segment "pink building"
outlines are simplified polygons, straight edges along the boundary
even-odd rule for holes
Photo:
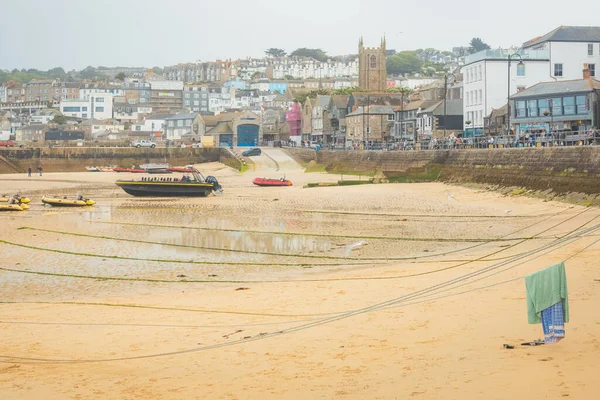
[[[301,136],[301,116],[302,114],[300,105],[297,103],[293,103],[291,109],[286,112],[286,120],[289,124],[290,128],[290,137],[297,137]]]

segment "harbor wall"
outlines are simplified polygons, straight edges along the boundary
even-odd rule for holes
[[[519,187],[539,191],[550,191],[557,194],[578,193],[595,196],[600,194],[600,146],[576,146],[564,147],[447,150],[429,151],[315,151],[311,149],[286,149],[293,158],[305,164],[311,161],[324,166],[326,171],[333,173],[352,173],[375,176],[379,174],[387,178],[408,181],[435,180],[459,183],[473,183],[495,185],[501,187]]]
[[[84,172],[86,166],[95,166],[114,165],[122,167],[129,167],[146,163],[166,163],[179,166],[201,163],[219,161],[221,152],[219,148],[157,148],[151,149],[139,148],[111,148],[100,147],[96,148],[46,148],[0,149],[0,173],[25,173],[30,166],[34,171],[40,166],[47,172]]]

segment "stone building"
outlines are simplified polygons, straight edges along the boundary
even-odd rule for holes
[[[364,47],[362,36],[359,41],[359,88],[371,91],[377,91],[381,92],[385,90],[387,85],[386,54],[386,43],[385,38],[382,39],[380,47]]]
[[[390,106],[380,106],[375,105],[367,107],[359,107],[354,111],[346,116],[346,141],[358,144],[365,142],[378,142],[389,141],[393,135],[395,118],[394,107]]]

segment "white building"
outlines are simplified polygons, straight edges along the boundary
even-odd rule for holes
[[[134,124],[131,128],[132,131],[153,132],[164,132],[166,125],[166,119],[173,114],[155,114],[148,117],[139,123],[138,124]]]
[[[101,120],[113,118],[113,95],[109,93],[90,93],[87,99],[65,100],[61,101],[60,110],[63,115],[69,117],[75,117],[85,119],[96,119]]]
[[[358,58],[353,58],[342,61],[329,60],[325,62],[318,61],[312,58],[290,57],[269,60],[269,66],[267,69],[267,75],[272,74],[272,79],[284,79],[290,76],[296,79],[314,78],[319,79],[354,76],[358,76]]]
[[[118,86],[109,85],[101,83],[82,83],[79,88],[79,98],[86,100],[93,94],[109,94],[114,97],[123,96],[123,89]]]
[[[483,129],[484,118],[490,114],[493,108],[498,109],[507,104],[508,96],[540,82],[581,79],[583,69],[588,67],[592,76],[596,75],[596,66],[600,64],[600,27],[560,27],[547,34],[524,43],[521,49],[495,50],[487,50],[466,57],[465,64],[461,70],[464,81],[464,99],[463,112],[465,129]],[[511,56],[510,71],[510,84],[508,80],[508,65],[509,55]]]
[[[60,114],[58,110],[52,109],[42,109],[37,111],[31,115],[30,122],[32,124],[48,124],[52,120],[53,120],[55,116]]]

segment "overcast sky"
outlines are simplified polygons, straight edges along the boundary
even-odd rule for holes
[[[356,53],[358,38],[363,34],[366,46],[377,45],[385,33],[389,49],[403,50],[431,47],[449,51],[453,46],[467,45],[472,37],[480,37],[494,48],[519,45],[530,38],[544,34],[560,25],[599,25],[597,0],[583,0],[572,3],[555,0],[540,2],[517,0],[493,2],[478,0],[434,0],[409,2],[394,0],[223,0],[219,1],[195,0],[18,0],[12,1],[4,0],[1,7],[0,28],[0,69],[25,68],[47,69],[60,65],[67,70],[95,66],[162,66],[191,61],[262,56],[266,48],[277,47],[290,52],[299,47],[321,48],[332,55]]]

